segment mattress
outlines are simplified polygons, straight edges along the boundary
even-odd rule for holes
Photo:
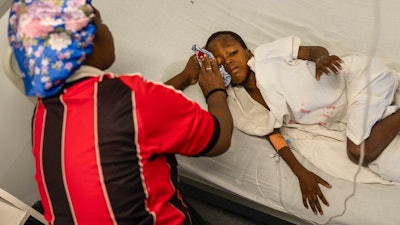
[[[299,183],[297,178],[283,160],[276,156],[276,152],[265,138],[249,135],[237,129],[234,129],[230,150],[220,156],[209,158],[194,158],[182,156],[177,156],[179,166],[183,182],[193,186],[198,186],[205,191],[225,198],[266,214],[270,214],[294,224],[326,224],[349,225],[359,224],[368,225],[391,225],[400,224],[400,216],[396,209],[400,199],[400,183],[385,180],[366,167],[362,167],[351,162],[347,157],[343,143],[323,137],[315,136],[316,131],[312,132],[313,137],[299,129],[287,129],[282,133],[292,141],[291,148],[297,159],[305,167],[327,181],[332,185],[330,189],[320,186],[321,190],[329,203],[329,208],[321,203],[324,215],[315,215],[310,209],[306,209],[303,205]],[[184,93],[188,98],[207,108],[199,86],[193,86],[186,89]]]
[[[314,215],[312,211],[307,209],[303,206],[299,184],[297,179],[285,162],[274,156],[275,151],[264,138],[250,136],[235,129],[233,135],[231,148],[225,154],[212,158],[193,158],[178,156],[178,162],[183,175],[206,185],[205,190],[217,187],[224,192],[237,194],[230,197],[232,201],[245,201],[246,207],[252,207],[268,214],[271,208],[290,215],[286,216],[281,214],[277,216],[297,224],[334,224],[393,225],[400,223],[400,216],[397,209],[400,198],[400,185],[396,184],[368,183],[353,182],[345,179],[338,178],[318,169],[298,152],[294,152],[299,161],[308,169],[325,179],[332,185],[331,189],[320,187],[323,193],[329,202],[329,207],[323,205],[324,215]],[[355,181],[358,175],[354,172]]]

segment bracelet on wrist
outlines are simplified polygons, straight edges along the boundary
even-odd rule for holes
[[[216,88],[212,90],[205,96],[205,101],[207,102],[209,97],[216,92],[221,91],[225,93],[227,97],[227,95],[228,95],[226,90],[224,89],[226,88]]]

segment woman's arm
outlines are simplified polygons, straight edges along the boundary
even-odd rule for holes
[[[308,209],[309,205],[314,213],[315,214],[320,213],[322,216],[323,212],[319,199],[326,205],[329,206],[328,202],[325,198],[318,184],[321,184],[327,188],[331,188],[330,184],[312,172],[306,169],[297,159],[277,128],[273,133],[267,135],[267,140],[269,140],[273,147],[287,164],[297,177],[299,181],[302,194],[302,198],[304,206]]]
[[[216,156],[221,154],[228,150],[230,146],[233,129],[233,121],[227,102],[227,96],[224,85],[224,82],[215,59],[211,61],[206,55],[202,63],[202,67],[201,68],[194,54],[188,61],[183,71],[165,82],[166,85],[171,85],[176,89],[183,90],[188,86],[194,84],[198,81],[201,89],[206,99],[208,107],[208,112],[216,117],[220,125],[220,135],[216,144],[205,156]]]
[[[208,112],[209,112],[216,117],[220,124],[220,135],[218,140],[215,146],[206,156],[216,156],[221,154],[225,152],[230,147],[233,130],[233,121],[232,116],[229,109],[227,101],[227,94],[224,85],[224,81],[221,74],[216,60],[210,60],[206,54],[202,62],[202,65],[198,79],[199,85],[202,91],[208,106]]]
[[[300,59],[312,61],[316,63],[316,79],[319,80],[323,73],[330,75],[330,71],[335,72],[333,73],[338,74],[342,67],[340,63],[343,63],[342,59],[335,55],[329,55],[329,53],[327,49],[323,47],[319,46],[300,46],[298,54],[298,59]]]

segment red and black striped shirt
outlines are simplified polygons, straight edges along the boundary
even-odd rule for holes
[[[60,95],[38,100],[33,121],[33,149],[36,165],[36,178],[45,213],[45,217],[49,224],[91,224],[95,225],[118,224],[191,224],[190,217],[177,188],[177,169],[174,154],[197,156],[204,154],[214,146],[219,136],[219,125],[216,119],[194,102],[189,100],[176,90],[164,85],[146,81],[139,75],[131,75],[115,76],[111,74],[87,77],[66,86]]]

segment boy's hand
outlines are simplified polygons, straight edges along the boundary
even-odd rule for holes
[[[323,215],[323,211],[321,205],[321,201],[324,205],[329,206],[329,204],[322,192],[319,186],[319,183],[327,188],[333,187],[326,181],[317,175],[312,172],[305,169],[305,170],[300,171],[296,174],[299,180],[302,194],[302,198],[304,206],[308,209],[309,207],[315,214],[319,214]]]
[[[199,80],[200,68],[199,63],[197,60],[195,55],[192,55],[187,62],[185,68],[183,69],[183,73],[188,75],[187,80],[188,78],[188,84],[190,85],[194,84]]]
[[[343,62],[342,59],[335,55],[329,55],[331,56],[326,55],[321,57],[316,61],[316,79],[319,80],[323,73],[324,74],[330,75],[330,73],[331,71],[337,75],[342,68],[341,63]]]

